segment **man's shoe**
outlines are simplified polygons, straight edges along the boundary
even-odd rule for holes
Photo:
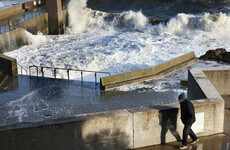
[[[187,149],[187,146],[182,146],[178,148],[181,150],[186,149]]]
[[[200,140],[198,139],[194,140],[189,144],[194,144],[198,142]]]

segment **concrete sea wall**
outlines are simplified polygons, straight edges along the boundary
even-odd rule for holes
[[[26,30],[31,33],[33,34],[37,34],[39,32],[43,33],[45,35],[49,34],[49,30],[48,23],[49,22],[47,13],[44,13],[44,14],[28,20],[19,24],[18,25],[19,28],[16,29],[9,32],[5,34],[0,35],[0,40],[1,38],[0,45],[0,53],[9,52],[7,51],[12,51],[21,47],[28,44],[27,36],[26,35],[24,30]],[[67,25],[68,19],[68,14],[66,10],[63,10],[62,12],[64,17],[63,20],[63,24],[66,25]]]
[[[191,63],[193,63],[197,60],[195,57],[195,53],[193,52],[191,52],[186,54],[169,61],[154,67],[140,70],[115,75],[101,78],[100,81],[101,90],[102,89],[106,90],[108,89],[124,85],[133,83],[140,82],[145,80],[158,78],[164,75],[177,69],[187,65]]]
[[[45,13],[41,15],[26,21],[19,24],[18,26],[24,29],[33,34],[38,34],[36,33],[40,32],[46,35],[49,33],[48,24],[48,15],[49,14]]]
[[[64,123],[59,123],[54,121],[54,124],[38,126],[39,127],[28,127],[28,128],[0,131],[0,145],[3,150],[5,149],[9,150],[17,148],[22,149],[64,149],[130,149],[171,142],[179,140],[182,136],[183,125],[180,120],[180,110],[178,104],[171,104],[169,105],[160,106],[153,108],[140,108],[128,110],[122,110],[92,114],[82,115],[77,116]],[[193,127],[198,136],[205,136],[223,132],[221,112],[219,111],[223,107],[223,103],[210,103],[205,100],[199,100],[194,103],[198,122]]]
[[[24,29],[20,28],[13,30],[5,34],[1,35],[0,36],[0,53],[2,53],[14,50],[20,48],[20,47],[25,45],[28,44],[27,37],[25,32]]]

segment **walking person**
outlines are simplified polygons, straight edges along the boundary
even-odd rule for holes
[[[189,144],[194,144],[199,141],[199,140],[191,128],[193,123],[194,123],[196,119],[195,116],[194,107],[192,103],[188,100],[187,99],[185,94],[183,93],[178,96],[178,100],[180,104],[181,112],[181,120],[184,125],[183,134],[182,142],[182,146],[178,149],[186,149],[187,147],[187,141],[188,135],[192,138],[192,142]]]

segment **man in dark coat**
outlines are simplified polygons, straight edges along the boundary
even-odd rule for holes
[[[199,140],[191,128],[193,123],[194,123],[196,119],[195,116],[194,107],[192,103],[188,100],[187,99],[185,94],[183,93],[178,96],[178,100],[180,104],[181,112],[181,118],[182,122],[184,125],[183,134],[182,147],[179,148],[182,149],[186,149],[187,147],[187,142],[188,134],[192,139],[191,145],[192,144],[194,144],[199,141]]]

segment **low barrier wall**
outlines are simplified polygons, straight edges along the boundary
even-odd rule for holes
[[[193,52],[191,52],[186,54],[169,61],[154,67],[135,71],[106,77],[100,79],[100,83],[101,89],[105,89],[104,90],[120,86],[133,83],[140,82],[145,80],[158,78],[166,74],[184,66],[194,62],[198,59],[195,58],[195,53]]]
[[[176,141],[180,140],[182,138],[183,126],[180,119],[180,111],[179,104],[170,104],[168,105],[164,105],[158,106],[151,108],[139,108],[131,110],[134,116],[133,122],[134,126],[134,148],[143,147],[147,146]],[[194,104],[196,116],[196,122],[193,124],[192,128],[197,135],[198,136],[205,136],[224,132],[223,131],[223,114],[222,109],[224,106],[224,102],[214,102],[210,103],[206,98],[202,100],[196,100],[191,102]]]
[[[229,95],[230,93],[230,87],[229,89],[230,81],[230,72],[229,68],[209,68],[203,71],[204,73],[211,82],[213,85],[217,90],[220,94],[221,95]]]
[[[0,143],[1,149],[5,149],[9,150],[17,148],[20,149],[48,149],[106,149],[130,149],[165,143],[176,141],[181,139],[182,135],[183,126],[180,119],[180,111],[179,104],[170,104],[168,105],[163,105],[150,108],[141,108],[126,110],[122,110],[107,112],[83,115],[79,115],[66,121],[66,123],[58,123],[58,120],[49,125],[12,130],[0,131]],[[210,102],[206,99],[192,101],[195,107],[195,111],[197,120],[192,127],[197,136],[205,136],[224,132],[223,131],[223,123],[222,108],[225,106],[223,102]]]
[[[13,30],[5,34],[1,35],[0,36],[0,53],[2,53],[14,50],[20,48],[20,47],[25,45],[28,44],[27,37],[25,33],[24,29],[20,28]]]
[[[11,150],[15,149],[32,150],[52,150],[50,149],[60,150],[67,149],[65,150],[74,149],[78,150],[91,149],[133,149],[133,134],[132,115],[126,110],[120,110],[118,111],[110,112],[93,114],[87,115],[82,115],[75,118],[74,117],[75,121],[64,123],[58,123],[54,125],[50,125],[31,128],[12,130],[4,131],[0,131],[0,142],[1,150]]]

